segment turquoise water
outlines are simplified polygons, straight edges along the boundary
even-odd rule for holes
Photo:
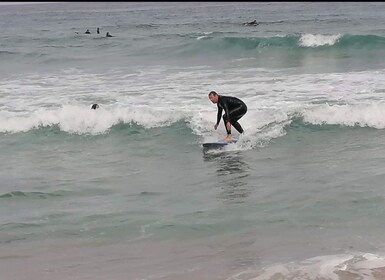
[[[131,279],[182,279],[225,280],[328,279],[333,280],[384,279],[384,217],[385,201],[384,181],[385,75],[385,4],[380,2],[322,3],[227,2],[151,3],[100,2],[96,3],[57,3],[0,5],[0,23],[3,39],[0,43],[0,248],[0,271],[5,279]],[[243,135],[233,132],[238,142],[223,149],[203,150],[201,143],[223,138],[225,134],[223,123],[215,131],[216,108],[206,96],[211,90],[241,98],[248,105],[248,113],[239,121],[245,130]],[[260,23],[256,27],[243,24],[255,19]],[[97,111],[89,109],[94,102],[101,106]],[[115,37],[104,37],[107,31]],[[98,26],[102,34],[95,33]]]

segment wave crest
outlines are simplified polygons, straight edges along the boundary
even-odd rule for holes
[[[370,279],[377,280],[384,279],[385,271],[385,260],[383,256],[381,256],[369,253],[360,253],[353,255],[340,255],[322,256],[311,258],[299,263],[279,264],[254,271],[251,269],[248,271],[242,272],[232,277],[231,279],[263,280],[284,279],[302,279],[315,280],[319,279],[330,280],[355,279]]]
[[[337,43],[342,36],[341,34],[333,35],[325,35],[315,34],[317,35],[309,34],[303,34],[299,39],[299,45],[305,47],[312,47],[327,46],[331,46]]]
[[[61,131],[77,134],[99,134],[106,133],[111,127],[120,123],[127,123],[125,124],[135,123],[146,128],[165,126],[180,120],[183,116],[179,113],[172,110],[166,111],[161,111],[144,106],[137,106],[134,108],[114,108],[110,110],[102,108],[95,110],[90,110],[89,107],[85,108],[80,106],[70,105],[66,105],[61,108],[54,110],[41,110],[34,112],[27,116],[11,117],[0,114],[0,132],[9,133],[25,132],[34,129],[57,125]]]
[[[312,124],[321,125],[325,124],[349,126],[369,127],[379,129],[385,129],[385,120],[383,116],[385,115],[385,104],[380,103],[378,104],[347,105],[334,105],[324,104],[308,110],[304,111],[303,116],[304,121]]]
[[[232,50],[230,49],[241,50],[270,49],[304,49],[308,48],[313,49],[329,47],[330,48],[350,49],[359,48],[357,49],[366,48],[370,49],[375,48],[385,48],[385,37],[373,35],[361,35],[339,34],[323,35],[325,34],[289,34],[284,36],[260,37],[237,37],[225,36],[223,37],[204,34],[199,36],[194,40],[198,43],[190,45],[190,51],[198,51],[201,53],[205,51],[209,51]]]

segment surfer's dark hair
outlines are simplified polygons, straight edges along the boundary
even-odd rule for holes
[[[211,95],[217,96],[215,95],[219,95],[214,91],[210,91],[209,93],[209,97]]]
[[[97,104],[93,104],[91,108],[92,109],[96,109],[100,106]]]

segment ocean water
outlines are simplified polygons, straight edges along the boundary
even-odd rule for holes
[[[385,279],[385,2],[158,2],[116,2],[48,3],[0,4],[0,11],[0,271],[1,279],[12,280],[56,279],[65,280],[180,280],[332,280]],[[233,128],[233,135],[239,141],[222,149],[203,150],[202,143],[223,138],[225,134],[223,121],[215,131],[216,106],[208,100],[210,90],[241,98],[248,105],[248,112],[240,121],[246,133],[239,135]],[[249,26],[242,24],[256,19],[259,25]],[[99,110],[90,110],[92,103],[100,104]],[[104,37],[107,32],[115,37]]]

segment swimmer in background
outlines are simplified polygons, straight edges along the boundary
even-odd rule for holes
[[[243,25],[248,25],[248,26],[252,25],[257,26],[255,25],[259,25],[259,22],[258,24],[256,20],[252,20],[254,21],[244,23]]]

